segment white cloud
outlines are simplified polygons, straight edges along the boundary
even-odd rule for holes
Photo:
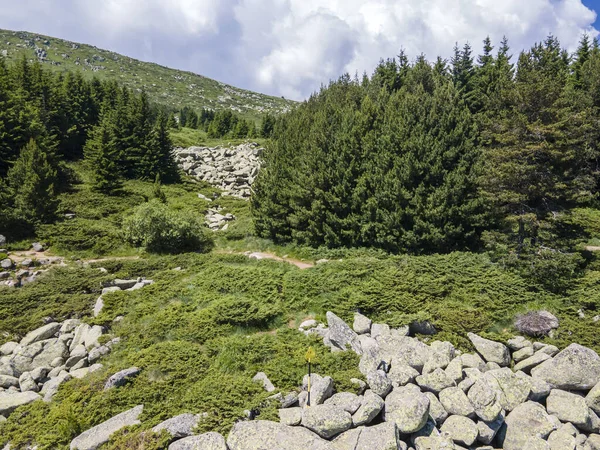
[[[553,32],[569,50],[574,50],[582,33],[598,34],[592,26],[597,15],[578,0],[207,0],[21,0],[17,9],[12,0],[0,0],[0,27],[33,31],[73,40],[80,40],[141,58],[154,59],[161,64],[193,71],[247,88],[298,99],[305,97],[325,83],[345,72],[371,72],[380,58],[395,56],[402,47],[412,58],[423,52],[432,60],[438,55],[449,57],[455,42],[462,44],[469,41],[478,53],[483,39],[489,35],[496,44],[506,35],[515,54]]]

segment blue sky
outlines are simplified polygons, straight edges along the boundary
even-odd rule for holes
[[[488,34],[496,45],[506,35],[515,54],[553,33],[566,48],[573,51],[584,31],[596,37],[600,24],[593,10],[600,10],[600,0],[100,0],[0,0],[0,28],[30,31],[106,48],[132,57],[198,73],[240,87],[294,99],[306,98],[323,83],[344,73],[371,72],[381,57],[395,56],[402,48],[412,57],[423,53],[432,60],[437,56],[450,57],[454,44],[470,42],[476,51],[480,50],[482,41]]]

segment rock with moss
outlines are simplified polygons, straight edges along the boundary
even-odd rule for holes
[[[427,396],[423,394],[417,386],[408,383],[408,385],[396,388],[385,399],[384,417],[386,421],[393,422],[396,424],[400,432],[406,434],[415,432],[421,429],[427,421],[429,413],[429,400]]]
[[[502,428],[499,434],[499,440],[502,445],[504,450],[521,450],[528,448],[528,444],[532,438],[541,439],[545,439],[557,428],[556,424],[547,413],[543,406],[534,402],[528,401],[518,406],[508,414],[505,420],[506,426]]]
[[[139,417],[143,411],[143,404],[119,414],[104,422],[84,432],[71,441],[70,450],[95,450],[109,441],[111,436],[118,431],[126,427],[141,424]]]
[[[193,431],[199,422],[200,416],[196,414],[186,413],[171,418],[158,424],[152,428],[152,432],[159,433],[164,430],[168,432],[174,439],[180,439],[194,435]]]
[[[454,442],[461,445],[470,446],[476,442],[479,433],[477,424],[467,417],[462,416],[452,415],[447,418],[441,428],[441,431],[448,434]]]
[[[533,369],[530,374],[535,378],[539,378],[547,382],[554,388],[568,390],[588,390],[592,388],[600,382],[600,358],[597,353],[586,347],[573,343],[559,353],[553,358],[546,361]]]
[[[382,410],[385,404],[384,400],[379,396],[369,389],[364,394],[360,406],[352,416],[353,425],[356,426],[367,425],[377,417]]]
[[[333,405],[318,405],[304,409],[302,420],[302,425],[323,438],[329,439],[347,430],[352,427],[352,417],[348,412],[337,406]]]
[[[169,444],[168,450],[228,450],[228,448],[224,438],[221,434],[214,432],[209,432],[196,436],[190,436],[176,441],[170,445]]]

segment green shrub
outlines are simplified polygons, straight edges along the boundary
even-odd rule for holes
[[[147,251],[159,253],[178,253],[188,251],[209,251],[212,247],[212,239],[196,216],[188,212],[174,212],[156,199],[135,208],[132,215],[126,218],[123,225],[123,232],[125,240],[136,247],[144,247]]]

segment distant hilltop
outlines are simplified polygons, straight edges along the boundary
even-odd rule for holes
[[[279,114],[288,111],[296,102],[240,89],[194,73],[172,69],[153,63],[143,62],[120,54],[84,44],[22,31],[0,30],[0,53],[8,60],[16,60],[25,55],[30,60],[36,60],[58,71],[81,70],[86,77],[96,76],[102,79],[114,79],[131,88],[140,91],[144,88],[153,101],[178,109],[188,106],[198,110],[202,108],[217,110],[231,110],[248,118],[256,118],[265,113]]]

